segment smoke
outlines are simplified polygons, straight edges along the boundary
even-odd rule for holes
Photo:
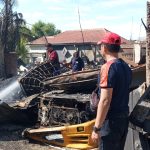
[[[11,79],[7,80],[9,81],[5,81],[1,82],[0,95],[0,103],[4,102],[6,103],[10,103],[14,101],[22,99],[24,96],[25,98],[25,95],[22,88],[21,89],[20,83],[19,83],[17,78],[13,78]]]

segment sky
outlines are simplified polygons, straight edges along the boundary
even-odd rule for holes
[[[114,32],[127,39],[138,40],[143,40],[146,36],[146,32],[141,22],[141,17],[146,24],[147,6],[146,5],[147,1],[145,0],[16,0],[18,1],[15,9],[18,13],[22,13],[24,18],[28,24],[29,27],[33,24],[40,20],[46,23],[53,23],[56,27],[56,29],[60,29],[61,31],[74,30],[80,30],[79,17],[80,13],[80,19],[82,30],[87,29],[104,28],[112,32]],[[79,14],[78,12],[79,9]]]

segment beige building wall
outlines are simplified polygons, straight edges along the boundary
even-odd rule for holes
[[[139,63],[139,62],[141,58],[141,45],[139,43],[135,43],[134,46],[134,61],[135,63]]]

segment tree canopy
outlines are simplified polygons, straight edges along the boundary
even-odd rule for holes
[[[25,59],[27,55],[28,51],[27,52],[26,46],[27,42],[31,41],[36,38],[38,38],[42,36],[50,36],[55,35],[61,32],[60,30],[56,29],[55,25],[52,23],[45,23],[41,21],[39,21],[33,25],[31,29],[27,28],[26,26],[26,22],[23,17],[23,14],[21,13],[15,12],[14,13],[13,8],[17,1],[15,0],[0,0],[1,7],[0,10],[0,77],[3,76],[5,76],[5,53],[14,52],[16,52],[19,57],[20,55],[22,59]]]
[[[1,46],[3,49],[5,54],[6,53],[11,51],[15,51],[18,44],[19,44],[21,36],[20,38],[20,36],[19,29],[20,31],[21,26],[25,24],[25,20],[23,19],[23,15],[21,13],[13,12],[13,6],[14,6],[16,1],[14,0],[1,0],[0,2],[2,2],[3,6],[0,13],[0,30],[1,28],[0,35]]]
[[[51,36],[61,33],[61,30],[56,29],[55,25],[52,23],[45,23],[41,21],[38,21],[38,22],[32,25],[31,31],[35,37],[36,38],[37,38],[41,37],[45,35],[46,36]]]

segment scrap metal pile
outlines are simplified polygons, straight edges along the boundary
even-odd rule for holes
[[[1,120],[0,121],[1,122],[7,118],[8,121],[11,117],[11,121],[15,121],[27,123],[33,122],[33,124],[39,123],[40,126],[56,126],[68,124],[72,125],[85,122],[93,119],[94,117],[90,111],[89,106],[90,100],[90,96],[92,92],[95,88],[97,83],[97,77],[100,70],[100,66],[95,69],[88,69],[79,72],[73,73],[70,71],[65,72],[64,68],[61,74],[57,76],[53,76],[53,72],[54,68],[50,63],[44,62],[28,71],[24,76],[19,77],[15,83],[17,83],[17,88],[16,93],[12,94],[16,96],[18,93],[23,93],[24,97],[20,97],[16,103],[13,99],[11,104],[6,103],[9,93],[13,92],[5,92],[6,98],[2,101],[0,105],[0,109],[2,112],[0,115]],[[133,68],[133,82],[131,86],[131,90],[134,89],[144,82],[140,75],[144,76],[145,72],[145,65]]]
[[[85,122],[93,119],[94,117],[90,112],[89,106],[90,104],[90,95],[96,86],[99,69],[91,69],[75,73],[70,72],[66,72],[61,74],[57,76],[53,76],[52,71],[53,73],[53,67],[50,63],[46,62],[39,65],[32,69],[27,73],[19,79],[19,81],[24,91],[29,98],[30,96],[30,102],[27,103],[27,99],[19,102],[18,106],[23,105],[23,109],[25,108],[31,112],[27,114],[33,114],[35,113],[34,118],[37,118],[37,122],[42,126],[53,126],[64,125],[66,124],[71,125]],[[38,94],[35,96],[32,95]],[[33,96],[33,100],[31,97]],[[30,111],[34,110],[34,112]]]
[[[62,93],[58,94],[46,93],[46,94],[41,96],[41,98],[39,110],[39,120],[42,126],[43,125],[48,125],[52,126],[57,125],[70,125],[82,123],[88,121],[92,119],[91,112],[90,114],[89,104],[90,94],[66,94]]]
[[[51,144],[52,144],[54,139],[55,140],[54,144],[61,146],[68,147],[75,147],[78,145],[69,145],[70,143],[74,144],[75,141],[81,143],[77,146],[89,147],[96,147],[95,143],[90,143],[90,136],[94,122],[95,115],[91,111],[89,107],[90,105],[90,97],[92,92],[96,87],[97,81],[97,77],[100,70],[100,66],[96,69],[88,69],[79,72],[73,73],[70,71],[67,72],[63,71],[60,75],[56,76],[53,75],[53,67],[49,62],[45,62],[33,68],[23,76],[19,77],[12,85],[17,88],[13,94],[16,98],[18,94],[21,99],[17,99],[16,103],[14,100],[7,102],[7,96],[11,93],[8,88],[7,92],[2,92],[6,94],[4,94],[4,99],[1,100],[0,107],[0,122],[8,121],[15,122],[23,124],[31,124],[39,128],[31,130],[25,132],[25,137]],[[131,115],[131,118],[136,125],[138,121],[142,124],[145,121],[144,126],[148,127],[147,124],[149,125],[149,118],[144,121],[149,115],[149,105],[147,110],[142,108],[146,104],[142,99],[140,104],[139,102],[135,109]],[[133,77],[132,84],[130,88],[130,92],[131,91],[136,88],[145,81],[145,65],[140,65],[132,68],[133,73]],[[62,145],[60,145],[60,140],[57,144],[56,137],[49,137],[54,134],[61,135]],[[138,114],[138,108],[143,109],[143,113],[141,117],[143,121],[141,121],[136,114]],[[145,97],[148,99],[150,97]],[[145,128],[148,130],[150,128]],[[45,139],[47,136],[47,140]]]

